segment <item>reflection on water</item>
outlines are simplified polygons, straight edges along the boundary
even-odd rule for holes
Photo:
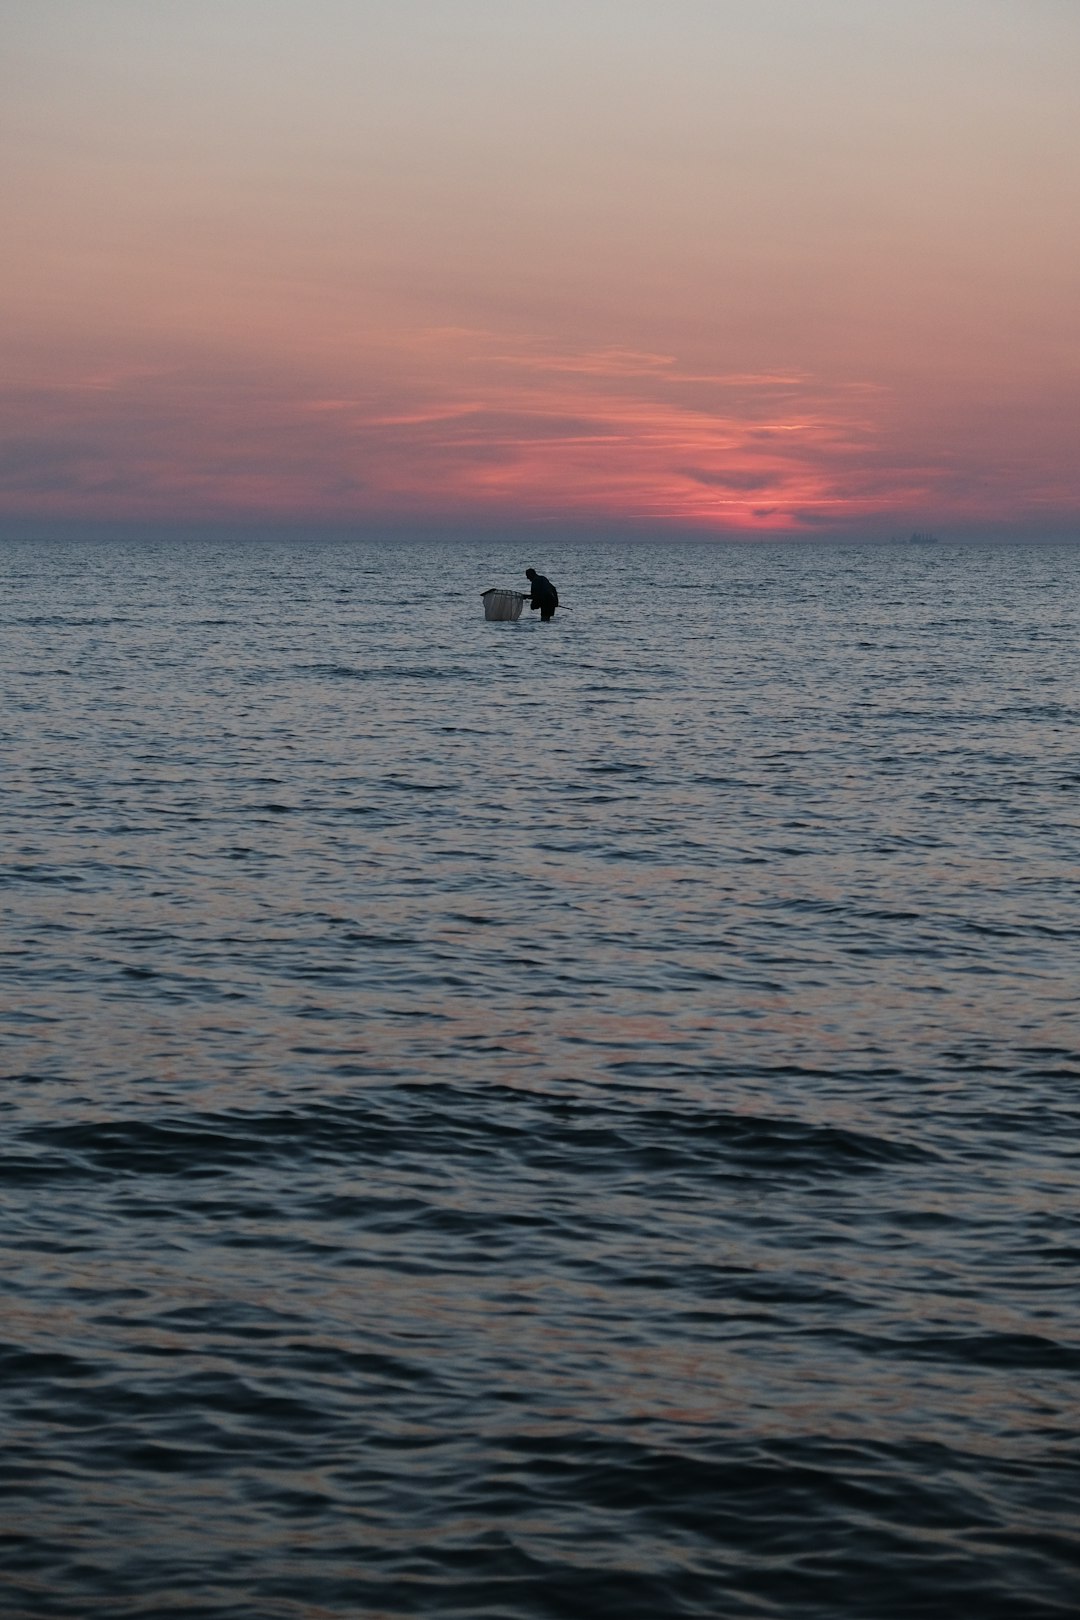
[[[497,547],[6,546],[2,840],[5,1309],[0,1354],[7,1389],[0,1580],[9,1613],[49,1616],[617,1616],[1065,1616],[1077,1592],[1076,945],[1078,552],[1067,548],[560,547],[542,561],[575,611],[551,625],[486,623],[478,592],[522,561]],[[415,605],[419,577],[460,581],[461,596]]]

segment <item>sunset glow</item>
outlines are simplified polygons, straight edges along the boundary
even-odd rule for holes
[[[1080,183],[1078,179],[1080,8],[1054,0],[941,0],[895,8],[867,0],[674,0],[670,3],[450,0],[194,0],[180,8],[113,0],[12,0],[5,10],[8,273],[2,325],[0,512],[6,531],[44,520],[640,523],[725,533],[884,532],[905,526],[1068,533],[1080,513]]]

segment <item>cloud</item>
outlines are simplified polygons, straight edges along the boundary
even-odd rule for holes
[[[653,520],[732,530],[819,529],[905,512],[1000,511],[1008,494],[1057,510],[1079,504],[1067,478],[1048,483],[1029,454],[1004,454],[995,467],[934,424],[933,441],[903,417],[894,397],[850,380],[826,381],[794,371],[748,372],[682,366],[677,356],[633,348],[546,349],[535,335],[509,343],[497,334],[469,327],[382,332],[341,359],[270,364],[209,351],[164,363],[52,368],[47,385],[0,388],[0,429],[6,433],[0,484],[10,508],[43,516],[252,518],[362,519]]]
[[[6,440],[0,447],[0,490],[19,495],[38,494],[43,488],[55,490],[72,490],[86,486],[84,469],[95,461],[94,447],[89,441],[61,442],[45,439],[23,438]]]
[[[774,487],[776,480],[775,474],[767,472],[747,471],[712,471],[700,468],[688,467],[674,469],[682,476],[708,487],[714,487],[736,491],[753,491]]]
[[[509,353],[492,356],[497,363],[519,370],[531,370],[554,375],[562,374],[606,378],[632,378],[653,377],[667,373],[676,364],[674,356],[629,350],[608,349],[578,354]]]

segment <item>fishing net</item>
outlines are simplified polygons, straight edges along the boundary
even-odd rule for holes
[[[525,598],[523,593],[505,589],[490,588],[482,593],[486,620],[517,620],[520,616]]]

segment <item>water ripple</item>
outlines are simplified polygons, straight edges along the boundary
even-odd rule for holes
[[[485,624],[472,593],[521,565],[501,546],[101,545],[6,548],[3,846],[3,1281],[0,1596],[13,1617],[234,1620],[738,1616],[1064,1620],[1080,1591],[1076,1266],[1080,1250],[1075,765],[1080,728],[1076,549],[554,546],[546,563],[576,607],[552,626]],[[416,617],[415,571],[463,589]]]

